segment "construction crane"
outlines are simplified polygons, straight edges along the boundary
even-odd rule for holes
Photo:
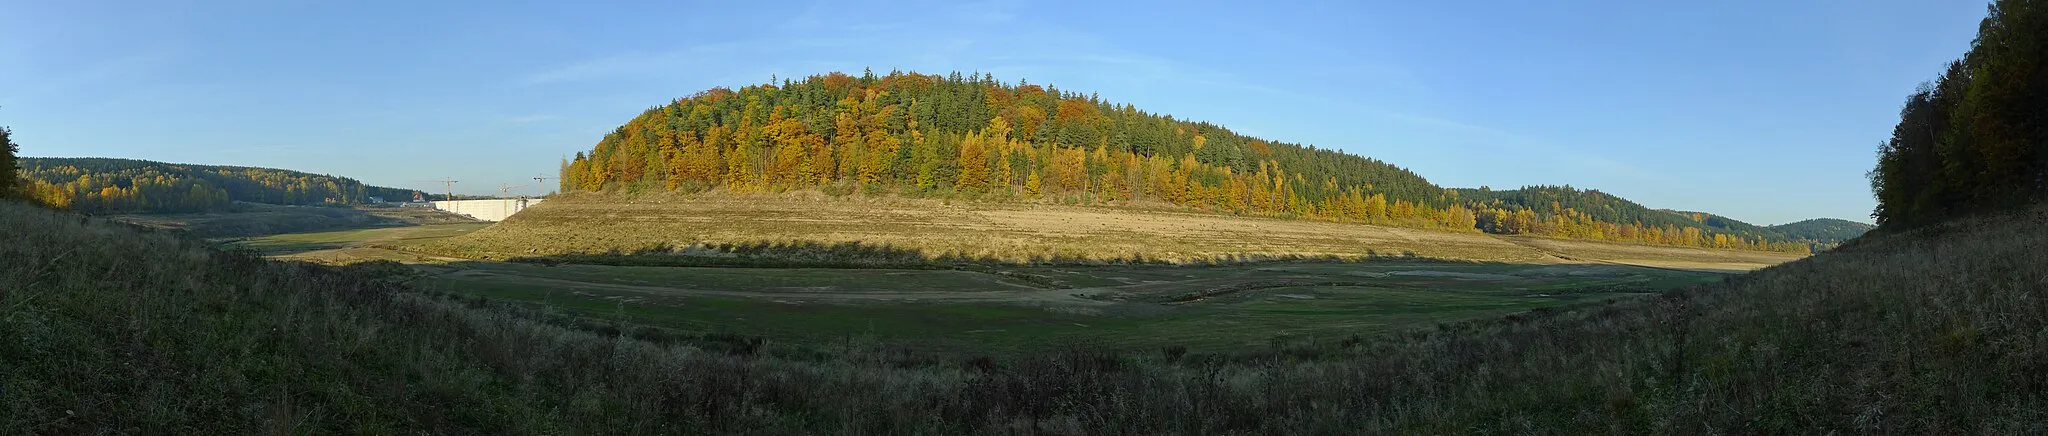
[[[500,186],[501,192],[500,198],[505,198],[509,195],[509,191],[513,189],[519,188],[523,188],[525,185],[518,185],[502,184],[502,182]]]
[[[430,180],[416,181],[420,183],[443,183],[446,194],[443,200],[454,200],[452,193],[452,188],[458,181],[451,178],[440,180]]]
[[[543,175],[538,175],[533,178],[536,182],[535,186],[536,188],[537,196],[541,196],[545,195],[546,189],[545,180],[560,180],[557,178],[546,177]]]

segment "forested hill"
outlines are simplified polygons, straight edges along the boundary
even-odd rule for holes
[[[236,201],[287,205],[354,204],[368,202],[372,196],[394,201],[410,200],[416,191],[365,185],[353,179],[270,168],[178,164],[126,159],[96,158],[21,158],[19,165],[29,195],[48,206],[91,213],[188,212],[219,210]]]
[[[1007,85],[987,76],[941,76],[910,73],[856,77],[835,73],[799,81],[746,87],[736,91],[720,87],[650,110],[605,137],[588,156],[579,156],[563,183],[568,188],[597,189],[610,184],[644,182],[693,187],[721,186],[733,190],[782,190],[844,181],[896,185],[932,192],[1033,190],[1040,193],[1095,194],[1111,201],[1153,197],[1183,203],[1230,202],[1228,190],[1259,191],[1282,201],[1258,205],[1260,209],[1279,211],[1308,206],[1287,204],[1288,194],[1310,200],[1336,195],[1352,186],[1370,186],[1391,196],[1440,206],[1447,203],[1442,190],[1414,173],[1373,159],[1242,136],[1216,125],[1150,114],[1128,105],[1112,105],[1093,97],[1026,83]]]
[[[1819,218],[1767,227],[1771,230],[1791,238],[1806,239],[1826,243],[1840,243],[1860,236],[1875,228],[1871,224],[1831,218]]]
[[[2021,209],[2048,200],[2048,3],[2036,0],[2000,0],[1993,3],[1968,51],[1931,81],[1923,84],[1906,98],[1891,138],[1879,147],[1879,160],[1869,176],[1878,204],[1873,214],[1879,227],[1892,232],[1943,222],[1957,218]]]
[[[1242,135],[1210,123],[1175,119],[1057,88],[956,73],[946,76],[893,72],[883,76],[834,73],[738,89],[716,88],[648,109],[562,165],[562,190],[659,189],[746,192],[818,189],[830,194],[871,193],[1096,204],[1163,203],[1233,213],[1467,231],[1540,234],[1675,245],[1802,251],[1806,244],[1769,239],[1767,234],[1653,213],[1624,199],[1600,209],[1543,202],[1541,186],[1524,199],[1511,192],[1444,189],[1405,169],[1368,157]],[[1564,195],[1606,197],[1598,192],[1557,188]]]

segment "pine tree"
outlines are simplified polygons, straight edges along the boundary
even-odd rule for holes
[[[18,198],[24,195],[21,189],[20,179],[17,175],[17,163],[16,156],[19,146],[11,141],[11,129],[0,125],[0,198]]]

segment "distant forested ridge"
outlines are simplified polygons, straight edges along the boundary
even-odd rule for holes
[[[1906,100],[1891,138],[1879,146],[1879,160],[1868,176],[1878,203],[1873,215],[1881,229],[1902,230],[1967,215],[2010,210],[2048,199],[2048,3],[2040,0],[1999,0],[1992,4],[1969,50],[1932,82],[1924,83]]]
[[[1651,244],[1786,251],[1798,251],[1813,244],[1830,242],[1790,236],[1771,229],[1708,213],[1654,209],[1596,190],[1581,190],[1566,186],[1531,186],[1513,190],[1454,189],[1478,217],[1477,228],[1492,233],[1511,234],[1526,233],[1582,239],[1643,242]]]
[[[1512,234],[1532,234],[1685,246],[1804,251],[1806,243],[1771,239],[1772,234],[1654,211],[1595,191],[1540,186],[1512,191],[1445,189],[1408,170],[1372,158],[1241,135],[1217,125],[1149,113],[1087,95],[1022,82],[1006,84],[986,75],[894,73],[878,76],[870,72],[857,77],[838,73],[732,89],[716,88],[651,108],[602,138],[593,149],[561,163],[562,190],[651,189],[769,192],[815,188],[836,196],[856,192],[1093,204],[1161,203],[1240,214]]]
[[[1846,220],[1827,218],[1820,218],[1767,227],[1770,229],[1789,238],[1811,240],[1823,243],[1840,243],[1860,236],[1873,229],[1873,225]]]
[[[365,185],[353,179],[270,168],[176,164],[139,160],[100,158],[21,158],[20,171],[26,183],[23,188],[30,197],[52,207],[91,213],[134,213],[195,212],[219,210],[236,201],[285,205],[353,204],[366,203],[372,196],[394,201],[410,200],[416,191]]]

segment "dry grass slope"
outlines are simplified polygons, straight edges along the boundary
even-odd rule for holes
[[[1006,262],[1067,261],[1090,262],[1198,262],[1314,258],[1423,258],[1518,263],[1566,262],[1555,252],[1595,246],[1594,255],[1684,259],[1688,268],[1749,270],[1798,258],[1788,254],[1674,248],[1560,241],[1545,249],[1521,241],[1549,241],[1538,238],[1502,238],[1481,234],[1158,210],[1009,203],[979,203],[893,198],[832,198],[814,195],[687,195],[662,193],[631,197],[595,194],[573,195],[546,202],[487,229],[427,246],[426,251],[455,256],[501,259],[617,252],[723,256],[733,250],[702,249],[730,245],[826,247],[869,255],[908,253],[922,258],[979,259]]]
[[[357,228],[371,228],[462,223],[478,223],[474,219],[427,208],[364,206],[293,206],[252,203],[237,203],[231,211],[210,213],[161,214],[135,214],[113,215],[112,219],[152,227],[185,231],[195,236],[209,238],[249,237],[274,234],[295,233]]]
[[[1389,433],[2041,433],[2048,425],[2048,304],[2048,235],[2034,230],[2048,222],[2042,211],[1878,239],[1712,285],[1593,307],[1525,314],[1385,337],[1221,355],[1074,352],[1005,359],[942,360],[874,345],[795,349],[734,337],[672,338],[625,326],[560,327],[547,316],[413,292],[381,280],[375,264],[344,270],[267,261],[210,249],[202,243],[92,219],[0,204],[0,363],[0,433],[81,433],[422,432],[438,434],[759,432],[764,433]]]

